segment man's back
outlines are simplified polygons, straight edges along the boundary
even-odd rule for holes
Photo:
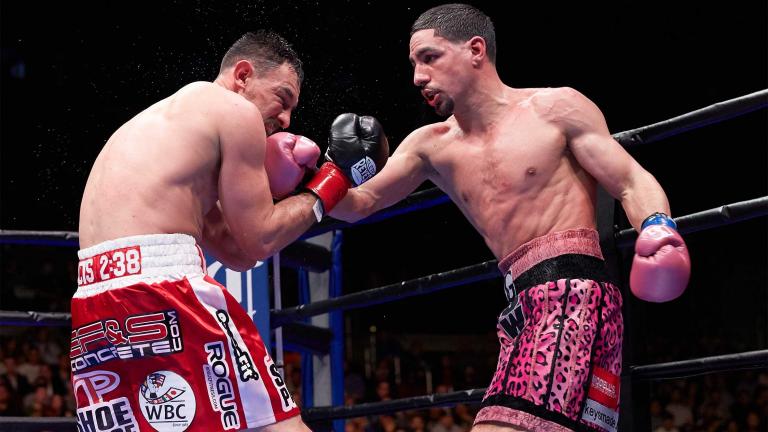
[[[215,120],[219,116],[217,100],[238,96],[212,83],[194,83],[184,87],[173,95],[156,103],[127,122],[112,135],[100,153],[93,167],[86,185],[80,211],[80,243],[85,247],[107,240],[125,236],[155,233],[185,233],[200,239],[204,216],[216,201],[219,160],[219,139]]]

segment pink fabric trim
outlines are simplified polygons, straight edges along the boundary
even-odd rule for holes
[[[584,228],[556,232],[535,238],[525,243],[499,261],[498,267],[503,274],[510,270],[514,279],[541,261],[565,254],[577,254],[588,255],[603,259],[600,248],[598,232],[593,229]]]
[[[481,409],[475,418],[474,425],[485,422],[497,422],[506,424],[512,426],[525,428],[531,431],[562,432],[574,432],[568,428],[538,417],[532,414],[501,406],[489,406]]]

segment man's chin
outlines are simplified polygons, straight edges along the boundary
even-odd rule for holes
[[[453,113],[453,104],[439,104],[434,107],[435,111],[436,114],[441,117],[450,117]]]

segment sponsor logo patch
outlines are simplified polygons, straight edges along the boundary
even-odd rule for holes
[[[130,275],[141,274],[141,252],[138,246],[124,248],[108,251],[79,261],[78,268],[78,286],[84,286],[112,279]]]
[[[259,375],[248,352],[240,347],[230,327],[230,317],[226,310],[216,310],[216,317],[219,322],[226,333],[232,350],[234,354],[234,362],[238,370],[240,380],[244,382],[251,379],[256,380],[260,379]]]
[[[195,395],[189,383],[179,375],[171,371],[164,370],[151,373],[146,377],[140,386],[138,398],[142,414],[147,421],[155,430],[163,432],[179,432],[184,431],[191,425],[196,409]]]
[[[73,388],[77,402],[78,408],[76,412],[77,427],[79,432],[136,432],[140,430],[135,418],[129,400],[125,397],[110,399],[106,398],[120,383],[120,377],[114,372],[98,370],[73,376]]]
[[[204,345],[204,348],[207,354],[207,364],[203,365],[203,372],[208,391],[209,400],[214,411],[219,413],[221,424],[224,430],[235,429],[240,429],[240,418],[238,412],[238,406],[234,392],[234,387],[230,378],[230,374],[226,353],[226,348],[223,342],[211,342]]]
[[[264,363],[271,376],[274,385],[280,395],[282,404],[282,408],[284,412],[287,412],[294,408],[298,408],[296,404],[287,388],[283,379],[281,376],[277,367],[274,363],[269,355],[265,355],[264,359]]]
[[[525,318],[520,300],[519,295],[514,284],[514,279],[510,271],[505,274],[505,295],[508,301],[508,305],[501,313],[498,319],[499,326],[509,339],[515,339],[523,329],[525,322]]]
[[[607,370],[595,366],[589,389],[588,396],[582,415],[581,419],[598,426],[609,432],[615,432],[617,428],[619,415],[618,410],[620,390],[620,378]]]
[[[355,185],[358,186],[373,177],[376,173],[376,165],[370,157],[366,156],[366,157],[353,164],[350,170],[354,181]]]
[[[70,358],[72,371],[76,372],[117,359],[125,360],[150,356],[170,354],[183,351],[183,344],[177,310],[167,310],[158,312],[130,316],[121,322],[114,319],[108,319],[91,323],[72,330],[71,337]]]

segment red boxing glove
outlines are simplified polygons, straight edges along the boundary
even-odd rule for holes
[[[270,188],[273,198],[281,199],[292,193],[304,178],[307,170],[314,171],[320,154],[320,149],[314,142],[306,137],[285,132],[278,132],[266,138],[265,169],[268,176]]]
[[[686,288],[690,275],[690,258],[684,241],[677,231],[674,222],[665,215],[657,213],[651,216],[644,222],[639,236],[635,245],[635,255],[630,274],[630,288],[634,295],[643,300],[651,302],[664,302],[672,300],[680,296]]]
[[[324,215],[332,209],[345,197],[348,190],[353,185],[348,177],[343,173],[342,169],[332,162],[325,162],[320,168],[313,178],[307,183],[305,187],[318,197],[321,204],[322,208],[315,207],[314,210],[317,220],[320,221]]]

